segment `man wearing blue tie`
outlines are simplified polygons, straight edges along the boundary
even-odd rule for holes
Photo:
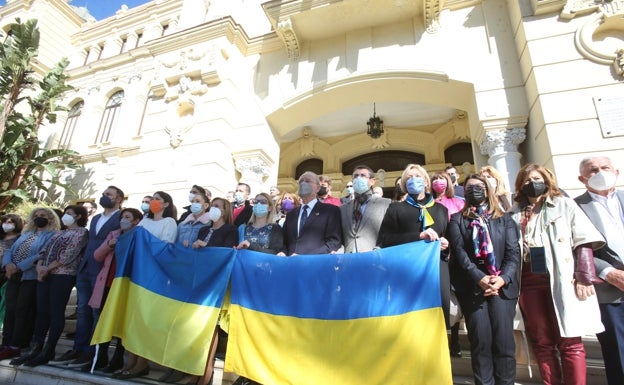
[[[303,204],[287,214],[283,227],[285,248],[277,255],[288,256],[300,254],[321,254],[334,253],[342,246],[341,216],[339,207],[319,202],[317,198],[317,194],[320,188],[319,176],[312,172],[308,171],[300,175],[298,192]]]

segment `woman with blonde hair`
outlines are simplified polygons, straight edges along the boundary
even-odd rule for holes
[[[430,179],[426,170],[418,164],[409,164],[405,169],[401,177],[401,190],[408,193],[404,201],[392,202],[385,213],[378,235],[377,244],[381,247],[388,247],[418,241],[441,241],[440,280],[442,305],[447,326],[449,328],[450,283],[448,265],[448,240],[444,238],[449,220],[447,208],[441,204],[436,202],[430,191]]]
[[[5,269],[8,280],[6,290],[6,309],[4,323],[2,349],[0,349],[0,359],[12,358],[20,355],[20,350],[29,347],[33,335],[34,329],[36,306],[36,291],[38,275],[35,262],[40,258],[39,254],[54,234],[61,228],[58,216],[51,208],[39,207],[32,210],[28,217],[21,236],[15,242],[4,254],[2,261],[2,265]]]
[[[503,179],[501,175],[493,166],[488,165],[483,167],[479,170],[479,174],[485,178],[489,186],[498,200],[499,204],[503,211],[507,212],[511,207],[511,201],[510,194],[507,190]]]

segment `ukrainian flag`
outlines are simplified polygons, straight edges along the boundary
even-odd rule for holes
[[[452,384],[451,368],[443,312],[441,307],[439,273],[440,242],[417,242],[366,253],[280,257],[247,251],[239,253],[232,273],[229,336],[225,368],[263,384],[330,385],[395,385],[439,385]]]
[[[229,280],[236,251],[229,248],[213,248],[193,249],[162,242],[140,226],[119,238],[116,248],[116,275],[92,339],[92,344],[110,341],[112,336],[120,337],[126,349],[159,364],[192,374],[203,375],[213,334]]]

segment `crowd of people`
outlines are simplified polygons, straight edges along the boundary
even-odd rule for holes
[[[98,201],[103,211],[95,216],[94,202],[67,206],[60,214],[43,207],[35,208],[24,220],[13,213],[1,216],[0,249],[5,287],[5,311],[0,359],[11,359],[11,365],[39,366],[46,363],[88,370],[92,367],[122,380],[150,374],[150,363],[138,352],[129,353],[124,361],[123,341],[117,340],[115,352],[109,360],[107,343],[99,347],[97,355],[90,340],[115,274],[115,247],[118,236],[140,225],[160,240],[192,248],[231,247],[290,257],[302,254],[358,253],[413,242],[440,242],[440,296],[447,328],[451,330],[449,342],[450,355],[461,355],[458,337],[458,323],[449,321],[451,297],[456,298],[464,314],[475,384],[514,384],[516,373],[514,318],[520,311],[544,384],[586,384],[586,362],[582,336],[597,334],[601,346],[609,385],[624,384],[624,236],[624,191],[614,190],[619,172],[608,157],[595,156],[580,162],[578,179],[587,190],[574,200],[558,187],[551,171],[537,164],[524,164],[515,179],[515,195],[509,193],[499,172],[489,165],[465,177],[462,184],[454,166],[430,175],[424,167],[410,163],[397,180],[392,200],[381,196],[373,170],[366,165],[356,166],[347,187],[347,195],[341,199],[332,195],[330,177],[305,171],[298,179],[298,190],[281,193],[276,185],[252,196],[250,185],[241,182],[224,198],[211,196],[210,190],[193,184],[183,213],[179,216],[171,196],[162,190],[143,198],[140,209],[122,207],[124,192],[116,186],[107,187]],[[55,349],[65,325],[65,309],[74,285],[77,290],[77,323],[73,349],[57,356]],[[211,383],[218,340],[226,332],[216,327],[204,377],[196,377],[170,369],[158,380],[165,382]],[[254,383],[240,377],[236,384]]]

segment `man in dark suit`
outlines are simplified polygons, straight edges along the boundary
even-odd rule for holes
[[[593,157],[582,160],[579,169],[580,175],[577,179],[586,186],[587,192],[574,199],[602,234],[607,242],[606,246],[594,252],[594,262],[596,269],[596,274],[606,282],[595,286],[600,308],[602,321],[606,331],[597,335],[601,346],[604,359],[607,379],[609,385],[624,384],[624,240],[624,191],[615,190],[615,186],[619,172],[608,157]]]
[[[355,253],[373,250],[376,246],[377,239],[379,230],[386,211],[391,202],[390,199],[379,197],[373,194],[373,186],[375,183],[374,173],[372,169],[365,165],[360,165],[355,168],[353,172],[353,178],[354,198],[341,206],[342,229],[344,249],[344,253]]]
[[[99,203],[104,208],[103,212],[95,216],[91,221],[89,231],[89,239],[77,271],[76,287],[78,296],[77,301],[77,324],[73,350],[68,351],[56,360],[58,364],[67,363],[69,367],[85,367],[90,364],[94,354],[94,348],[89,345],[99,313],[90,307],[88,303],[93,291],[98,273],[102,268],[103,263],[94,260],[94,252],[105,240],[110,232],[120,228],[120,208],[124,198],[124,194],[122,190],[114,186],[109,186],[103,193]],[[102,361],[97,364],[101,367],[106,366],[107,362]]]
[[[342,245],[340,209],[336,206],[319,202],[317,198],[317,194],[320,188],[320,181],[318,175],[307,170],[300,177],[298,194],[301,198],[302,202],[301,206],[289,212],[286,217],[283,228],[285,249],[277,255],[320,254],[335,253]]]
[[[445,168],[445,171],[449,176],[453,184],[455,195],[463,198],[464,196],[464,190],[463,186],[459,184],[459,176],[455,167],[455,166],[450,165]]]

